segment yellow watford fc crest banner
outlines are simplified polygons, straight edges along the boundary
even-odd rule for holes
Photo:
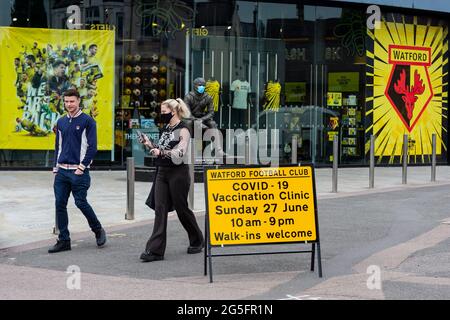
[[[97,123],[98,150],[112,150],[113,142],[114,55],[114,31],[78,30],[66,30],[0,27],[0,149],[45,150],[53,150],[55,138],[53,130],[58,119],[66,114],[62,96],[67,89],[76,88],[80,92],[82,111],[94,118]]]
[[[441,23],[421,22],[415,17],[411,17],[409,22],[405,16],[399,21],[395,21],[393,14],[390,22],[387,17],[380,25],[380,29],[368,30],[369,40],[367,55],[367,62],[366,117],[369,123],[366,131],[367,135],[373,134],[377,136],[375,147],[375,154],[380,162],[399,163],[402,154],[403,136],[408,134],[408,151],[410,156],[410,161],[420,163],[429,162],[432,151],[432,135],[436,133],[437,141],[437,156],[445,155],[447,143],[446,139],[448,91],[447,79],[448,69],[448,45],[447,38],[448,28]],[[368,143],[365,150],[369,149]]]

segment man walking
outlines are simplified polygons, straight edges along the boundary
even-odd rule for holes
[[[69,89],[64,94],[64,104],[67,111],[67,115],[60,118],[57,123],[56,127],[55,158],[53,171],[55,175],[54,187],[57,224],[59,231],[59,236],[56,244],[47,251],[53,253],[64,251],[71,250],[70,235],[68,228],[68,221],[67,204],[71,191],[76,204],[86,218],[92,231],[95,232],[96,242],[99,247],[104,245],[106,241],[106,234],[94,211],[87,201],[87,192],[90,186],[89,167],[97,151],[97,143],[96,122],[90,117],[81,111],[80,106],[80,96],[78,91],[74,89]]]

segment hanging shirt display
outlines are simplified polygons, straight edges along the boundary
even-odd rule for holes
[[[235,80],[231,85],[230,90],[234,92],[234,96],[233,103],[232,107],[236,109],[247,109],[248,105],[247,100],[248,102],[248,95],[251,91],[250,89],[250,85],[248,81]]]
[[[218,111],[219,105],[220,84],[217,80],[216,80],[209,80],[206,82],[206,86],[205,89],[206,93],[210,95],[212,98],[213,99],[214,111]]]
[[[269,81],[267,84],[266,89],[264,94],[264,98],[265,102],[264,101],[263,109],[266,110],[278,111],[280,107],[281,83],[277,82]]]

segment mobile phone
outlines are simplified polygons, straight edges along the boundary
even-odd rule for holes
[[[137,132],[139,140],[141,141],[139,142],[143,142],[141,143],[145,142],[145,138],[142,136],[144,135],[141,131],[137,130],[136,132]]]
[[[139,137],[140,141],[142,141],[143,144],[145,141],[149,141],[153,146],[154,144],[153,140],[142,132],[138,130],[137,129],[137,133]]]

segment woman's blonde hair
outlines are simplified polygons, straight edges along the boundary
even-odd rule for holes
[[[161,105],[165,105],[172,111],[176,112],[180,119],[183,118],[189,118],[191,114],[190,111],[187,106],[181,98],[176,98],[178,99],[168,99],[162,102]]]

